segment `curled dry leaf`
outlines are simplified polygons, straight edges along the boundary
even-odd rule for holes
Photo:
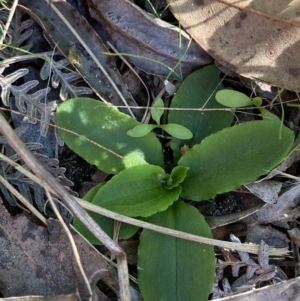
[[[212,62],[211,57],[199,46],[193,42],[190,43],[188,35],[183,31],[147,13],[129,1],[125,0],[113,0],[107,1],[93,0],[89,0],[92,15],[101,25],[101,30],[98,32],[105,41],[108,40],[116,47],[119,52],[131,54],[125,58],[134,63],[138,68],[143,70],[148,73],[164,76],[170,75],[171,78],[180,78],[188,75],[193,70],[201,66],[206,65]],[[170,71],[174,68],[174,72]]]
[[[262,200],[267,203],[269,203],[273,204],[277,202],[279,192],[280,192],[282,186],[282,182],[277,181],[268,180],[256,183],[255,182],[244,185],[245,187]]]
[[[287,0],[267,1],[241,0],[169,0],[171,8],[176,17],[187,31],[211,56],[228,69],[249,78],[257,78],[273,85],[300,92],[299,76],[300,72],[299,54],[300,48],[299,33],[300,19],[299,15],[300,7],[300,2]]]
[[[90,86],[100,97],[108,102],[118,106],[138,106],[131,96],[122,80],[121,76],[118,71],[113,57],[110,57],[105,54],[108,50],[94,30],[74,7],[65,1],[51,1],[51,7],[45,0],[39,1],[22,0],[18,2],[28,14],[41,25],[43,29],[50,37],[53,42],[65,57],[68,57],[70,61],[79,73]],[[129,112],[140,118],[142,114],[140,110],[133,109]],[[54,10],[54,9],[63,15],[63,20]],[[127,108],[126,113],[130,110]]]
[[[296,186],[281,194],[276,204],[268,204],[259,210],[254,214],[250,216],[245,218],[244,221],[249,224],[266,224],[271,223],[286,229],[289,229],[289,225],[288,222],[293,221],[298,218],[300,214],[299,209],[299,204],[300,186]]]
[[[216,301],[254,301],[252,300],[259,301],[267,301],[274,300],[278,301],[295,300],[299,300],[299,290],[300,278],[296,276],[296,278],[278,283],[271,286],[267,286],[259,289],[251,290],[242,294],[235,295],[220,299],[216,299]]]

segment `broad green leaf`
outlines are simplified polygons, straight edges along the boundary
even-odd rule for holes
[[[178,200],[181,190],[180,186],[176,187],[171,190],[166,189],[160,181],[160,176],[164,176],[165,174],[164,170],[158,166],[148,165],[143,166],[138,166],[127,169],[114,176],[110,181],[97,192],[93,199],[93,203],[118,213],[133,217],[141,216],[142,217],[146,217],[167,209],[174,201]]]
[[[113,237],[114,221],[111,219],[100,215],[93,212],[88,211],[89,214],[101,227],[111,238]],[[75,215],[73,221],[73,225],[77,231],[79,231],[91,244],[96,245],[102,244],[99,241],[85,226]],[[126,239],[130,237],[137,232],[139,228],[135,226],[127,224],[122,223],[120,228],[119,235],[119,239]],[[98,191],[106,182],[105,183],[101,183],[97,185],[87,192],[83,199],[89,202],[92,202],[92,200]]]
[[[140,243],[138,251],[138,282],[144,301],[156,301],[160,300],[169,301],[202,301],[207,300],[213,285],[215,269],[215,264],[214,247],[207,245],[193,242],[169,236],[159,233],[144,229],[140,237]],[[157,214],[146,219],[145,221],[158,225],[172,229],[178,230],[201,236],[210,238],[212,237],[210,229],[202,215],[194,208],[180,201],[177,201],[165,211]]]
[[[193,138],[187,141],[173,138],[171,142],[171,146],[177,159],[180,155],[180,148],[185,144],[192,146],[202,141],[203,139],[211,134],[231,125],[234,116],[231,112],[225,111],[221,111],[220,109],[224,107],[215,100],[215,93],[224,87],[220,83],[219,70],[214,65],[210,65],[194,72],[191,74],[183,81],[171,103],[171,108],[182,108],[185,110],[170,110],[168,117],[168,122],[182,125],[189,129],[193,134]],[[210,109],[215,108],[219,110],[215,111],[202,111],[201,109]],[[195,109],[189,111],[189,108]]]
[[[128,136],[136,138],[143,137],[150,133],[153,129],[157,127],[157,125],[149,124],[140,124],[129,130],[126,133]]]
[[[243,93],[237,91],[226,89],[224,89],[217,92],[215,97],[218,102],[223,105],[227,107],[231,107],[234,108],[252,106],[253,102],[248,96]]]
[[[274,122],[266,120],[259,120],[244,123],[225,129],[206,138],[201,143],[188,150],[185,154],[179,161],[180,165],[189,167],[187,176],[182,184],[182,197],[192,200],[200,200],[212,198],[217,194],[232,190],[247,182],[254,181],[260,176],[267,173],[285,159],[293,144],[294,139],[294,135],[292,131],[285,127],[280,128],[280,122]],[[279,139],[279,134],[281,130],[281,139]]]
[[[165,187],[168,189],[171,189],[179,185],[185,178],[186,177],[188,168],[183,166],[176,166],[172,171],[170,176],[166,183]]]
[[[168,123],[170,124],[161,125],[160,128],[162,129],[173,137],[176,138],[180,139],[185,140],[191,139],[193,136],[192,132],[190,130],[183,126],[178,124]]]
[[[160,119],[164,112],[164,104],[162,99],[160,98],[159,98],[155,100],[151,109],[151,116],[153,119],[158,124],[156,125],[160,125]]]
[[[74,98],[66,101],[59,105],[57,110],[56,117],[57,125],[60,127],[59,132],[66,144],[79,155],[91,164],[93,164],[108,174],[112,173],[114,174],[126,168],[149,163],[161,166],[164,166],[162,153],[160,143],[153,133],[138,139],[134,139],[126,135],[126,132],[139,124],[136,120],[101,102],[90,98]]]
[[[78,216],[74,216],[73,219],[73,224],[74,228],[84,236],[91,244],[98,245],[101,243],[99,241],[86,227],[77,217]],[[83,198],[85,200],[91,203],[93,198],[97,192],[100,188],[101,187],[107,183],[105,182],[103,182],[95,186],[88,191]],[[86,212],[94,219],[96,215],[95,213],[88,211]]]

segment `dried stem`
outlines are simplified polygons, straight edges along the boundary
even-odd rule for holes
[[[43,184],[42,186],[60,198],[74,215],[76,215],[83,224],[116,256],[119,264],[118,267],[118,271],[120,286],[120,293],[122,297],[122,301],[130,301],[129,284],[127,264],[126,254],[124,252],[95,222],[79,205],[76,201],[57,181],[40,163],[28,149],[24,143],[23,143],[10,126],[1,113],[0,115],[0,131],[6,139],[9,144],[35,174],[41,179]]]

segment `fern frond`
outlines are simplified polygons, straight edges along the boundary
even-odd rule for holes
[[[39,186],[34,182],[30,179],[25,176],[20,172],[16,170],[10,165],[5,162],[0,161],[0,174],[7,179],[8,182],[17,188],[20,193],[32,204],[35,203],[40,212],[44,212],[45,203],[47,198],[43,188]],[[54,177],[64,186],[69,190],[72,185],[73,187],[73,182],[65,178],[64,174],[66,169],[62,167],[59,167],[59,160],[47,157],[48,156],[35,152],[43,147],[40,143],[26,143],[26,146]],[[12,206],[16,206],[17,202],[14,196],[7,190],[5,186],[0,183],[0,190],[3,194],[5,198]],[[9,158],[14,161],[22,165],[23,168],[30,170],[25,163],[24,165],[18,154],[13,153]],[[5,139],[0,135],[0,144],[4,145],[6,149],[8,145]],[[26,132],[26,126],[16,130],[21,137],[25,130]]]
[[[0,67],[0,85],[2,89],[1,92],[1,97],[2,101],[5,106],[9,106],[9,98],[11,90],[11,84],[28,73],[30,71],[27,69],[19,69],[16,71],[12,73],[5,76],[2,75],[5,69],[3,66],[1,69]]]
[[[51,84],[53,88],[57,88],[61,84],[60,95],[60,99],[65,100],[68,98],[72,98],[76,97],[80,95],[88,94],[92,94],[92,90],[90,88],[82,86],[76,86],[71,83],[81,78],[82,77],[75,72],[62,72],[63,67],[67,66],[70,62],[66,59],[62,59],[54,64],[51,64],[46,60],[40,72],[40,75],[43,80],[48,79],[50,74],[52,74],[51,79]]]
[[[31,28],[34,23],[32,19],[28,19],[21,21],[25,13],[18,9],[17,9],[15,13],[8,32],[9,42],[6,38],[5,44],[13,47],[7,47],[0,52],[0,57],[3,59],[10,58],[19,55],[23,54],[22,49],[28,51],[32,48],[33,44],[30,38],[32,35],[33,31]],[[6,23],[7,18],[8,14],[4,11],[1,11],[0,18],[1,22]]]

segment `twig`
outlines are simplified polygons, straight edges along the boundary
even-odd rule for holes
[[[64,222],[58,210],[56,205],[51,196],[48,190],[46,188],[46,194],[50,203],[55,214],[66,234],[70,242],[74,257],[79,269],[80,273],[81,273],[88,290],[90,296],[89,301],[92,301],[92,290],[88,279],[84,271],[80,258],[77,247],[75,243],[72,235],[66,224]]]
[[[14,0],[12,7],[10,8],[10,12],[5,26],[3,32],[2,36],[0,40],[0,51],[2,48],[3,42],[5,38],[7,32],[9,28],[14,14],[18,4],[18,0]]]
[[[255,244],[238,244],[230,242],[207,238],[195,235],[180,231],[174,230],[167,228],[155,225],[132,218],[122,215],[92,204],[81,199],[75,198],[79,205],[88,210],[116,220],[161,233],[184,239],[216,246],[243,251],[254,254],[258,254],[259,250],[259,245]],[[37,183],[42,186],[43,182],[38,178],[18,164],[0,153],[0,158],[10,164],[16,169]],[[289,253],[286,248],[269,248],[269,254],[273,256],[283,256]]]
[[[135,75],[140,81],[144,87],[146,91],[147,95],[147,108],[141,121],[141,123],[147,123],[149,122],[149,118],[147,119],[150,103],[150,94],[146,84],[145,84],[143,80],[139,75],[134,69],[122,55],[121,53],[119,56],[119,57],[128,67]],[[108,41],[107,43],[109,47],[113,50],[115,54],[118,54],[118,50]]]
[[[0,175],[0,182],[21,202],[34,214],[36,215],[36,217],[40,219],[40,220],[43,224],[47,225],[47,221],[45,217],[31,204],[8,182],[5,178]]]
[[[132,118],[136,119],[131,109],[126,101],[126,100],[111,77],[109,75],[106,70],[101,64],[93,52],[82,38],[74,29],[70,24],[69,22],[64,16],[56,7],[52,2],[54,2],[50,0],[45,0],[51,7],[59,17],[65,24],[70,30],[89,54],[100,69],[101,71],[106,77],[122,101],[129,112]]]
[[[120,294],[123,301],[130,301],[130,297],[127,262],[126,255],[124,252],[95,222],[79,205],[76,201],[41,164],[27,148],[25,144],[20,139],[7,122],[2,114],[0,114],[0,131],[6,139],[9,144],[24,161],[27,165],[42,181],[42,186],[60,198],[74,215],[76,215],[79,219],[94,235],[97,238],[117,257],[119,282],[120,286]]]
[[[237,250],[238,251],[243,251],[254,254],[258,254],[259,250],[259,244],[245,244],[241,243],[239,244],[232,242],[223,241],[199,236],[180,231],[167,228],[142,221],[119,214],[95,205],[91,203],[78,198],[76,198],[77,202],[84,208],[88,210],[116,220],[130,224],[147,229],[164,234],[200,243]],[[275,256],[283,256],[289,253],[286,248],[269,248],[269,254]]]

